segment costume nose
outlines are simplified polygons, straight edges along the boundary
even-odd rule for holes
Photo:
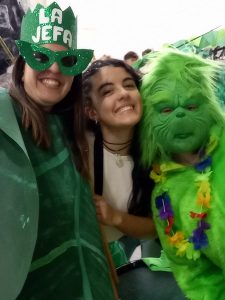
[[[176,115],[176,117],[181,118],[185,116],[185,113],[183,112],[178,112]]]
[[[184,110],[185,109],[179,108],[176,112],[176,117],[179,118],[183,118],[186,114]]]

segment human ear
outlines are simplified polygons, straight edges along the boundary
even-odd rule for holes
[[[94,108],[94,107],[88,105],[86,106],[85,107],[85,115],[90,119],[96,122],[97,121],[98,121],[97,113],[95,109]]]

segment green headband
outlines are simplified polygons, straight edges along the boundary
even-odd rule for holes
[[[77,21],[70,6],[64,12],[55,1],[46,8],[38,3],[32,13],[30,8],[22,20],[20,40],[16,42],[19,49],[20,53],[31,68],[40,71],[46,70],[56,61],[59,65],[61,72],[67,75],[78,75],[88,66],[93,56],[93,50],[83,49],[77,49]],[[46,50],[46,48],[40,46],[40,45],[53,43],[62,45],[69,49],[68,51],[61,51],[55,52]]]

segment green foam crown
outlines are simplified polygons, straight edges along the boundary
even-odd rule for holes
[[[73,49],[77,49],[77,20],[70,6],[64,12],[57,3],[53,1],[47,8],[40,4],[37,4],[33,12],[29,9],[26,14],[23,18],[21,26],[21,34],[20,39],[27,42],[34,44],[42,44],[53,43],[60,44]]]

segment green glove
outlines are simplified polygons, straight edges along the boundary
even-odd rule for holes
[[[162,249],[161,252],[161,256],[156,258],[154,257],[152,257],[142,258],[143,262],[148,266],[151,271],[162,271],[171,272],[170,263],[170,262],[165,253]]]

